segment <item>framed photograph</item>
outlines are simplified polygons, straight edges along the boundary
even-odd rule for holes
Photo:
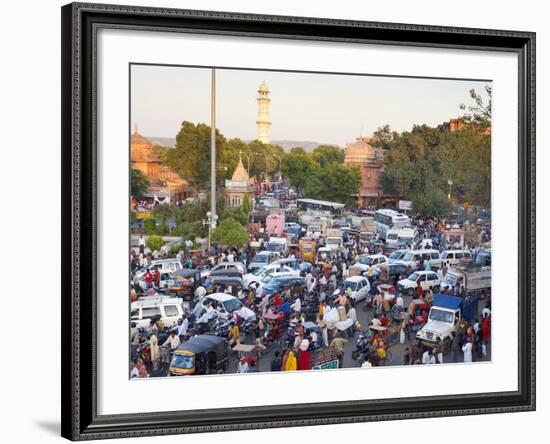
[[[535,33],[312,18],[74,3],[62,7],[62,436],[77,440],[524,411],[535,410]]]

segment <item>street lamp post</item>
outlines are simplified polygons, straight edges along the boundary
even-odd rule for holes
[[[447,183],[449,187],[449,191],[448,196],[449,202],[451,199],[451,192],[453,183],[452,179],[449,178],[447,182]]]
[[[255,154],[254,152],[250,153],[244,153],[240,152],[240,154],[244,154],[246,156],[247,160],[247,174],[250,178],[250,173],[249,169],[250,165],[250,157],[254,155]]]
[[[217,221],[218,219],[218,215],[214,214],[210,211],[206,212],[207,220],[203,220],[202,222],[203,226],[206,225],[208,226],[208,251],[210,255],[211,245],[211,238],[212,230],[216,228]]]
[[[211,154],[210,152],[211,158],[211,214],[216,216],[216,132],[216,74],[215,69],[212,69],[211,74]]]

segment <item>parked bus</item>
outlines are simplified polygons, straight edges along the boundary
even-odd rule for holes
[[[342,215],[343,210],[345,206],[344,204],[326,201],[317,200],[313,199],[297,199],[297,204],[298,208],[305,210],[314,210],[329,211],[333,214]]]
[[[386,209],[380,209],[375,212],[374,216],[374,220],[377,225],[377,230],[380,238],[386,240],[386,235],[388,230],[392,229],[397,230],[407,227],[411,226],[410,218],[408,216],[401,214],[394,210]],[[397,240],[397,233],[395,233],[396,242]]]

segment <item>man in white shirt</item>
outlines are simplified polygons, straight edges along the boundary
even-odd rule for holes
[[[290,306],[292,310],[299,313],[300,311],[301,313],[301,299],[298,297],[294,303]]]
[[[395,304],[401,307],[404,307],[404,301],[401,293],[399,293],[397,299],[396,297],[396,302]]]
[[[430,352],[431,351],[427,350],[422,354],[422,364],[429,364],[430,362]]]
[[[180,339],[180,344],[184,339],[187,335],[188,325],[189,323],[187,318],[186,315],[183,319],[179,319],[176,328],[176,332],[179,339]]]
[[[180,344],[181,343],[179,338],[176,334],[176,330],[172,330],[170,333],[169,337],[167,339],[162,345],[163,346],[169,345],[171,350],[173,351],[177,349]]]
[[[201,303],[203,299],[207,292],[204,286],[201,283],[196,289],[194,293],[196,299],[198,303]]]

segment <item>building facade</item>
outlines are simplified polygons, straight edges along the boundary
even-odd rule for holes
[[[163,200],[167,198],[172,202],[181,201],[188,197],[190,193],[187,181],[181,178],[177,173],[167,166],[162,164],[156,153],[154,152],[152,143],[146,138],[137,132],[137,125],[131,136],[131,168],[141,171],[149,181],[150,185],[145,197],[152,199],[156,197]]]
[[[249,201],[252,207],[254,199],[255,187],[254,180],[250,178],[242,162],[241,157],[233,174],[231,179],[225,179],[225,191],[228,203],[232,207],[238,207],[242,206],[245,196],[248,195]]]
[[[261,142],[265,144],[270,144],[270,129],[271,123],[269,119],[269,111],[271,99],[269,97],[270,92],[268,87],[265,81],[259,86],[258,93],[258,115],[257,126],[258,134],[257,139]]]
[[[380,180],[381,173],[383,170],[385,154],[385,150],[371,146],[369,137],[359,137],[353,142],[346,145],[344,163],[347,165],[355,165],[359,167],[361,175],[361,185],[357,196],[359,205],[364,206],[381,206],[381,203],[389,196],[384,196]]]

